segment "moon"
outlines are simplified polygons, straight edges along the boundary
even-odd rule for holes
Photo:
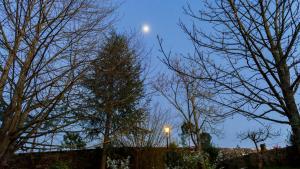
[[[150,32],[150,26],[148,24],[144,24],[142,27],[142,32],[146,34]]]

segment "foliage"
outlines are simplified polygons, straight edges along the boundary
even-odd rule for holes
[[[188,147],[189,146],[187,142],[188,142],[189,136],[189,135],[182,133],[179,134],[180,139],[180,143],[182,147]]]
[[[123,159],[110,159],[108,156],[107,161],[107,167],[110,169],[129,169],[130,159],[129,155],[127,158],[122,160]]]
[[[203,132],[201,134],[201,143],[203,148],[207,147],[211,147],[212,146],[211,139],[211,135],[209,133]]]
[[[176,143],[176,142],[173,142],[169,143],[168,147],[169,145],[169,149],[172,149],[174,150],[179,147],[178,146]]]
[[[131,48],[129,39],[124,35],[119,35],[113,32],[106,39],[104,44],[99,51],[97,58],[91,63],[90,70],[86,73],[82,82],[82,88],[86,91],[84,96],[86,99],[83,107],[86,107],[86,111],[80,112],[80,116],[84,119],[83,125],[90,137],[99,137],[99,135],[104,134],[104,130],[110,129],[108,130],[109,135],[113,135],[117,132],[122,132],[134,127],[137,121],[139,121],[145,112],[145,110],[139,107],[140,102],[143,97],[143,81],[141,78],[141,65],[138,54],[135,49]]]
[[[176,146],[174,149],[172,145],[169,146],[172,151],[166,153],[166,164],[167,168],[172,169],[176,168],[177,169],[196,169],[200,166],[204,169],[214,169],[219,161],[218,157],[219,155],[219,150],[216,148],[211,144],[210,139],[207,139],[210,141],[205,142],[205,144],[202,144],[202,151],[186,152],[177,152],[176,150]],[[210,134],[205,134],[208,135]]]
[[[184,122],[181,127],[181,130],[184,135],[188,135],[194,132],[192,131],[195,131],[195,128],[194,130],[195,126],[190,122]]]
[[[63,140],[62,145],[63,148],[72,149],[81,149],[85,148],[86,144],[85,142],[79,134],[80,133],[68,132],[67,131],[66,135],[63,136]]]
[[[113,32],[107,36],[104,43],[101,47],[96,58],[91,62],[89,71],[87,71],[82,80],[83,96],[85,99],[83,105],[81,106],[87,108],[78,114],[83,121],[83,126],[86,132],[91,139],[101,139],[103,142],[103,148],[101,164],[101,168],[105,168],[106,155],[109,147],[112,144],[111,137],[117,137],[122,133],[135,130],[138,128],[138,124],[143,120],[147,110],[146,106],[142,106],[142,100],[144,97],[144,83],[142,77],[142,67],[138,52],[132,45],[129,37]]]
[[[64,162],[60,161],[59,161],[57,162],[56,162],[52,165],[51,165],[49,169],[70,169],[68,165]]]
[[[203,169],[216,169],[216,164],[212,163],[211,162],[208,154],[203,152],[184,152],[178,153],[180,152],[171,151],[166,154],[166,168],[169,169],[197,169],[200,167]]]
[[[220,152],[218,148],[217,150],[216,146],[215,148],[211,143],[203,146],[203,151],[208,154],[209,160],[210,161],[214,163],[215,163],[219,160],[217,160]]]
[[[224,150],[219,150],[216,160],[216,163],[223,161],[232,159],[239,158],[241,157],[255,152],[254,150],[249,149],[245,149],[237,147],[238,148],[234,148],[230,150],[222,149]]]
[[[175,151],[170,151],[166,153],[165,158],[165,164],[168,169],[173,169],[179,166],[183,166],[183,162],[181,154]]]

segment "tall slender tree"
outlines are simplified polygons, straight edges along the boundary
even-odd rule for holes
[[[143,96],[143,81],[141,78],[142,68],[138,52],[131,45],[131,43],[128,37],[114,33],[111,33],[106,39],[106,41],[100,50],[98,56],[91,64],[90,70],[86,74],[82,83],[84,88],[87,90],[87,112],[82,115],[86,121],[84,126],[88,133],[92,138],[99,137],[103,138],[103,150],[101,164],[101,169],[105,169],[107,155],[107,151],[112,140],[112,136],[115,136],[120,133],[131,129],[138,119],[139,121],[145,112],[138,108],[139,103]]]

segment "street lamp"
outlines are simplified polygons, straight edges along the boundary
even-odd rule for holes
[[[169,147],[169,142],[170,138],[171,128],[169,125],[165,125],[164,128],[164,132],[166,136],[166,140],[167,148]]]

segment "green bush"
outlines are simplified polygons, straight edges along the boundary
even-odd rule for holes
[[[207,153],[203,152],[179,152],[171,151],[166,154],[166,163],[165,161],[166,167],[168,169],[196,169],[200,168],[205,169],[215,169],[216,167],[216,165],[211,163],[210,160],[209,156]]]
[[[110,159],[108,156],[107,161],[107,168],[112,169],[129,169],[130,160],[130,156],[129,156],[125,159]]]
[[[68,165],[64,162],[60,161],[56,162],[55,163],[51,165],[49,169],[70,169]]]
[[[209,158],[209,160],[213,163],[215,163],[217,159],[219,154],[219,150],[210,144],[211,145],[208,145],[204,147],[203,146],[203,151],[208,154]]]
[[[177,149],[178,147],[178,146],[175,142],[171,142],[169,145],[169,149]]]

